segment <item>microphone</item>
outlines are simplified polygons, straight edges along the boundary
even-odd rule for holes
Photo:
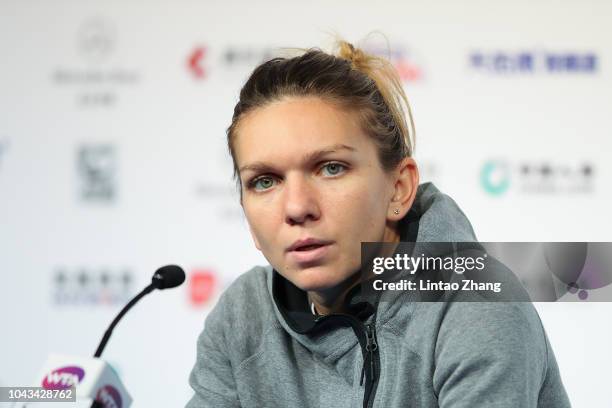
[[[111,323],[109,327],[106,331],[94,355],[94,359],[100,357],[115,327],[121,319],[127,312],[132,307],[143,297],[156,289],[162,290],[176,287],[181,285],[185,280],[185,272],[180,266],[174,265],[168,265],[158,268],[152,278],[151,283],[132,299],[119,313]],[[91,408],[101,408],[105,405],[100,401],[106,395],[97,395],[92,403]]]
[[[143,297],[156,289],[160,289],[160,290],[172,288],[179,286],[185,281],[185,272],[180,266],[174,265],[167,265],[159,268],[153,275],[151,284],[146,287],[129,302],[119,313],[111,323],[109,327],[106,331],[93,356],[98,359],[101,355],[111,335],[114,328],[121,319],[127,312],[132,307]]]
[[[155,273],[152,278],[152,284],[158,289],[167,289],[176,287],[181,285],[185,280],[185,273],[181,267],[176,265],[167,265],[158,269]]]
[[[129,407],[133,400],[123,385],[117,374],[108,363],[99,359],[112,333],[113,329],[130,308],[146,295],[156,289],[167,289],[179,286],[185,281],[185,274],[182,268],[176,265],[167,265],[158,269],[154,274],[149,285],[138,294],[119,312],[106,331],[92,359],[74,356],[54,355],[49,356],[34,385],[48,389],[74,392],[77,400],[85,399],[92,400],[92,407]]]

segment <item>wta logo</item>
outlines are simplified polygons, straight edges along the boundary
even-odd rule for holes
[[[68,389],[79,384],[85,376],[85,371],[81,368],[77,366],[66,366],[54,370],[44,377],[42,383],[42,387],[46,389],[59,390]]]
[[[122,400],[120,395],[117,389],[110,385],[106,385],[98,390],[96,397],[96,401],[102,404],[103,408],[122,408]]]

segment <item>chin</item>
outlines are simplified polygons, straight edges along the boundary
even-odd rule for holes
[[[331,275],[332,272],[330,266],[311,266],[313,267],[300,268],[298,267],[292,270],[290,274],[285,276],[290,280],[299,288],[305,291],[318,291],[327,289],[334,286],[335,282]]]
[[[328,265],[304,268],[303,268],[292,274],[292,279],[290,279],[297,287],[305,291],[323,291],[337,286],[346,280],[347,276],[338,275],[338,268]]]

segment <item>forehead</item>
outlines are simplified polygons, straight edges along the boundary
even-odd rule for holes
[[[314,97],[297,97],[284,99],[254,110],[241,119],[234,142],[234,146],[239,166],[254,161],[267,161],[276,162],[284,159],[293,160],[310,151],[324,148],[334,145],[347,145],[352,147],[356,150],[365,150],[370,149],[374,146],[367,136],[362,131],[357,113],[344,109],[333,103]]]

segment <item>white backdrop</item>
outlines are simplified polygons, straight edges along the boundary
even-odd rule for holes
[[[252,244],[231,181],[231,165],[224,136],[242,83],[256,64],[280,47],[328,46],[334,32],[355,43],[377,29],[389,38],[392,58],[400,72],[413,107],[417,130],[417,157],[425,180],[431,180],[460,203],[482,241],[611,241],[610,130],[612,107],[610,3],[596,1],[518,1],[495,4],[483,1],[325,2],[208,2],[0,1],[0,268],[3,283],[0,287],[0,386],[30,384],[49,351],[90,356],[107,325],[126,300],[147,284],[153,271],[162,264],[177,263],[185,267],[189,280],[178,290],[154,294],[137,305],[115,331],[103,356],[116,367],[134,398],[134,407],[184,405],[192,393],[186,381],[195,359],[195,343],[206,315],[223,289],[251,265],[266,263]],[[537,304],[574,407],[611,406],[612,398],[607,381],[612,365],[610,303]],[[383,49],[385,40],[374,35],[369,48]]]

